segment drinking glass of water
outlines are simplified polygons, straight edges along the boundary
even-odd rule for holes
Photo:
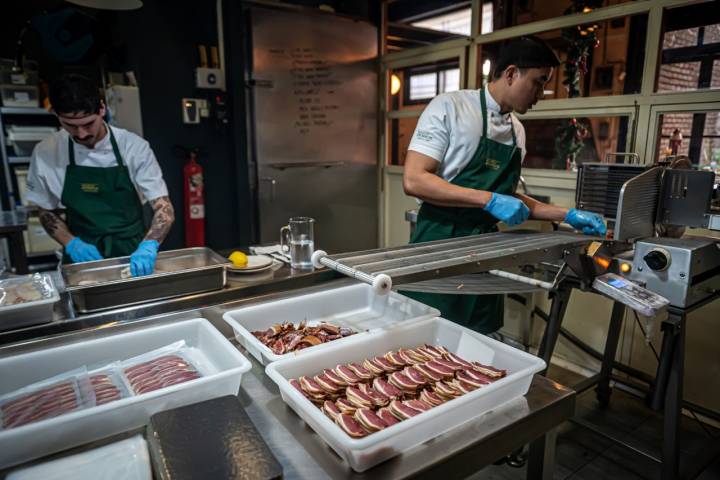
[[[311,258],[314,251],[314,219],[309,217],[291,217],[287,226],[281,227],[280,236],[280,243],[283,250],[289,250],[291,261],[291,265],[292,269],[309,270],[313,269]]]

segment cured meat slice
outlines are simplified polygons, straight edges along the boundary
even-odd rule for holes
[[[307,398],[308,394],[304,391],[300,385],[299,381],[296,379],[291,379],[290,378],[289,383],[304,396]]]
[[[372,407],[374,403],[372,399],[357,388],[351,386],[346,388],[346,397],[349,403],[358,408],[367,408]]]
[[[350,414],[352,415],[356,411],[356,407],[349,402],[346,398],[342,397],[343,398],[340,398],[336,401],[336,405],[341,412],[346,414]]]
[[[339,365],[332,371],[344,380],[347,384],[352,385],[359,383],[360,379],[348,366],[344,365]]]
[[[323,405],[322,409],[325,414],[334,421],[336,420],[337,416],[343,412],[338,408],[336,404],[329,400],[326,400]]]
[[[477,371],[494,379],[501,378],[507,375],[507,371],[503,369],[498,369],[494,367],[486,365],[476,362],[472,362],[473,368]]]
[[[373,388],[382,394],[390,399],[398,398],[403,394],[400,390],[389,383],[385,380],[381,378],[375,378],[373,382]]]
[[[450,399],[457,397],[460,394],[455,387],[445,382],[438,382],[433,385],[434,391],[443,398]]]
[[[375,376],[384,374],[385,370],[382,366],[376,363],[374,359],[364,359],[363,366]]]
[[[375,363],[382,367],[385,371],[385,372],[390,373],[396,370],[397,368],[394,364],[387,359],[387,358],[379,356],[374,359]]]
[[[442,358],[443,356],[443,352],[436,347],[431,345],[425,344],[423,348],[431,355],[435,358]]]
[[[425,402],[421,400],[407,400],[403,402],[403,403],[408,406],[415,409],[415,410],[426,411],[430,410],[432,407],[432,405]]]
[[[315,382],[327,393],[338,393],[344,388],[334,382],[325,374],[321,374],[314,377]]]
[[[455,374],[453,369],[439,363],[435,360],[424,363],[424,366],[436,373],[445,377],[451,377]]]
[[[465,371],[457,371],[456,376],[457,380],[461,381],[470,385],[476,388],[479,388],[490,383],[490,382],[483,380],[479,380],[470,375]]]
[[[478,388],[468,383],[461,380],[456,379],[451,381],[450,380],[450,384],[463,394],[469,393],[474,390]]]
[[[328,369],[324,369],[323,374],[330,380],[334,383],[341,386],[347,386],[348,384],[343,378],[337,375],[334,371]]]
[[[434,406],[438,406],[445,403],[445,399],[436,393],[430,390],[423,390],[420,395],[419,399],[428,404]]]
[[[300,385],[305,392],[312,396],[319,396],[325,394],[325,390],[313,379],[305,376],[300,376],[299,381]]]
[[[389,427],[400,422],[401,421],[394,416],[388,407],[378,409],[377,414]]]
[[[462,370],[464,368],[461,364],[444,359],[435,359],[434,361],[451,369],[454,371]]]
[[[417,360],[417,356],[413,355],[414,351],[407,349],[402,349],[402,348],[398,350],[397,355],[403,360],[406,365],[413,365],[417,363],[421,363],[421,360]]]
[[[359,384],[358,387],[359,390],[366,395],[373,401],[374,405],[381,407],[386,405],[390,402],[390,398],[375,389],[367,384]]]
[[[466,369],[461,372],[479,382],[483,382],[487,384],[491,383],[496,380],[492,378],[473,369]]]
[[[385,359],[396,368],[403,367],[407,365],[407,363],[398,353],[394,352],[389,352],[385,354]]]
[[[411,379],[406,375],[400,372],[395,372],[389,375],[389,382],[394,386],[403,391],[414,391],[421,385]]]
[[[354,418],[349,415],[345,414],[341,414],[336,417],[336,422],[338,426],[350,436],[354,438],[360,438],[366,436],[369,432],[362,427]]]
[[[431,369],[424,364],[418,364],[413,366],[413,368],[422,374],[428,381],[432,382],[436,382],[441,380],[446,377],[441,374]]]
[[[346,366],[361,380],[370,380],[375,376],[371,372],[362,366],[355,363],[351,363]]]
[[[373,432],[380,431],[388,426],[386,422],[376,414],[373,410],[366,408],[362,409],[358,409],[355,413],[354,417],[360,424],[364,428],[368,431]]]
[[[397,400],[393,400],[388,407],[393,415],[400,420],[403,420],[411,418],[422,412],[420,411],[408,406],[402,402]]]
[[[429,382],[428,381],[425,376],[418,370],[413,366],[408,366],[401,372],[404,374],[411,379],[411,380],[419,385],[423,385]]]
[[[390,411],[390,407],[386,407],[380,409],[376,412],[378,417],[382,418],[386,425],[389,427],[396,424],[396,423],[400,423],[400,420]]]
[[[450,353],[446,355],[446,359],[453,362],[457,363],[463,366],[463,367],[467,369],[469,368],[473,368],[472,364],[471,363],[456,355],[452,353]]]

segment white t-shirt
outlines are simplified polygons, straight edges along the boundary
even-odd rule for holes
[[[27,181],[26,199],[31,203],[47,210],[64,208],[61,201],[66,169],[69,163],[68,152],[68,141],[69,135],[65,130],[61,130],[36,145],[33,151]],[[142,203],[168,195],[167,187],[162,176],[162,171],[148,142],[134,133],[115,127],[111,127],[124,163],[128,169],[130,177]],[[75,163],[80,166],[103,167],[112,167],[118,164],[115,157],[110,139],[110,134],[106,134],[92,149],[74,142]]]
[[[436,174],[447,181],[451,181],[466,167],[477,150],[483,131],[483,122],[479,90],[462,90],[438,95],[427,106],[420,117],[408,149],[429,156],[440,163]],[[485,88],[488,118],[487,138],[510,146],[513,143],[511,125],[514,126],[517,143],[523,159],[526,153],[525,146],[525,131],[519,120],[511,113],[501,114],[499,105]]]

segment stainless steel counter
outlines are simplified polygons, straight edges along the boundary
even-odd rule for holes
[[[252,371],[244,376],[238,397],[256,426],[283,466],[285,478],[391,478],[424,477],[463,478],[521,446],[530,443],[531,451],[528,467],[528,479],[552,478],[556,427],[574,414],[575,392],[537,375],[528,394],[482,416],[404,454],[388,461],[362,474],[355,473],[283,402],[275,385],[264,373],[264,368],[239,347],[253,363]],[[46,348],[67,341],[77,341],[94,335],[99,328],[107,335],[108,329],[123,331],[147,325],[200,317],[206,318],[229,338],[233,335],[222,319],[223,312],[248,304],[283,298],[299,293],[295,291],[278,291],[286,284],[298,289],[301,284],[311,285],[301,291],[310,292],[353,283],[348,279],[332,280],[331,272],[324,271],[307,274],[296,274],[279,271],[268,273],[267,283],[254,283],[250,278],[235,279],[227,289],[215,295],[178,299],[174,306],[186,306],[186,310],[141,317],[146,314],[170,308],[169,304],[150,306],[56,322],[55,327],[45,326],[45,332],[53,332],[53,336],[46,338],[27,338],[12,344],[0,345],[0,356]],[[218,301],[215,305],[201,306],[212,301]],[[68,328],[64,330],[57,325],[64,325]]]
[[[81,315],[76,315],[72,306],[70,297],[64,290],[61,277],[54,271],[53,279],[61,292],[61,300],[55,307],[53,320],[49,323],[12,331],[0,332],[0,346],[58,335],[62,335],[78,331],[97,328],[110,324],[123,323],[160,315],[191,311],[225,304],[240,305],[272,294],[321,284],[341,277],[336,272],[326,269],[307,272],[291,270],[287,265],[276,265],[270,270],[254,274],[240,274],[228,273],[228,281],[226,287],[221,290],[189,295],[94,313]]]

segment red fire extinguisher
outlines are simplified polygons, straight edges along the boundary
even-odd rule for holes
[[[197,149],[187,150],[188,160],[183,169],[184,177],[184,197],[185,231],[185,241],[186,247],[196,247],[205,245],[205,216],[204,193],[203,170],[201,166],[197,163]]]

